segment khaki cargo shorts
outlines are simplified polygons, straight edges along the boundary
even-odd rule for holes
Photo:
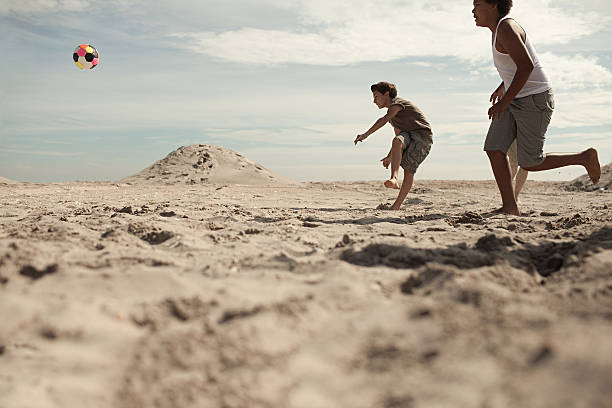
[[[554,108],[554,95],[551,89],[544,92],[520,98],[515,98],[511,103],[510,107],[492,121],[485,142],[484,151],[501,151],[507,154],[508,150],[516,138],[517,144],[518,166],[525,168],[533,167],[542,163],[545,158],[543,151],[545,136]]]
[[[415,174],[418,167],[428,155],[433,144],[431,131],[424,129],[418,129],[420,130],[406,131],[401,132],[395,137],[402,142],[403,148],[401,167],[410,174]]]

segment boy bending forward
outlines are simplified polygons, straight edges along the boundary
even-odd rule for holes
[[[362,141],[389,122],[393,126],[395,134],[389,154],[381,160],[384,167],[388,168],[391,164],[391,178],[383,183],[386,188],[400,189],[398,196],[391,209],[398,210],[405,199],[413,184],[414,176],[418,167],[429,154],[433,141],[433,136],[430,125],[419,108],[408,101],[398,97],[395,85],[385,82],[380,82],[371,86],[374,102],[380,109],[387,108],[387,113],[376,121],[368,131],[357,136],[354,142],[356,144]],[[401,190],[398,182],[398,174],[400,165],[405,170]]]

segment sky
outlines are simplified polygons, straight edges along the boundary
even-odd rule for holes
[[[389,150],[394,131],[389,124],[355,147],[353,140],[386,112],[373,105],[370,84],[389,80],[398,87],[399,95],[419,106],[434,127],[434,147],[416,174],[416,179],[493,179],[488,160],[482,148],[489,124],[487,113],[490,95],[501,81],[492,63],[490,30],[474,26],[471,0],[182,0],[152,2],[148,0],[0,0],[0,176],[14,180],[34,182],[61,182],[77,180],[118,180],[136,173],[181,146],[202,143],[222,146],[240,153],[280,175],[298,181],[383,180],[389,175],[379,161]],[[554,87],[556,106],[545,144],[545,152],[574,152],[593,146],[599,149],[602,165],[612,161],[612,3],[608,0],[515,0],[511,15],[525,28]],[[100,53],[100,66],[86,72],[77,68],[72,59],[73,48],[85,42],[94,45]],[[570,180],[586,172],[576,166],[530,174],[538,180]]]

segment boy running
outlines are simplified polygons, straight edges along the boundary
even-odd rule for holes
[[[579,153],[559,154],[542,154],[546,131],[551,119],[554,107],[554,99],[551,84],[544,71],[526,32],[516,21],[508,16],[513,0],[474,0],[472,12],[477,26],[489,28],[492,33],[492,50],[494,63],[503,81],[490,97],[492,106],[487,113],[492,121],[487,135],[484,147],[489,159],[502,199],[502,206],[497,212],[513,215],[520,215],[511,181],[511,174],[506,154],[512,142],[516,139],[517,147],[518,165],[526,171],[543,171],[573,165],[581,165],[585,167],[593,183],[598,183],[601,173],[597,150],[590,148]]]
[[[384,167],[388,168],[391,164],[391,177],[383,183],[386,188],[400,189],[398,196],[390,210],[399,210],[413,184],[414,176],[418,167],[429,154],[433,141],[431,126],[419,108],[408,101],[398,97],[395,85],[387,82],[380,82],[371,86],[371,90],[373,94],[373,101],[380,109],[387,108],[387,113],[376,121],[369,130],[362,134],[358,135],[354,141],[355,145],[364,140],[387,123],[391,123],[396,135],[393,140],[389,154],[381,160]],[[400,165],[405,170],[401,190],[398,182],[398,174]]]

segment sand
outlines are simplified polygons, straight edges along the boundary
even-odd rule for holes
[[[565,186],[568,191],[594,191],[603,189],[604,190],[612,190],[612,163],[601,167],[601,172],[602,170],[600,181],[596,184],[591,183],[589,178],[586,174],[575,179],[570,183]]]
[[[401,211],[377,210],[395,199],[396,192],[384,189],[381,182],[292,183],[266,171],[257,169],[258,165],[238,156],[223,165],[238,172],[219,183],[216,175],[193,167],[211,147],[184,147],[181,163],[151,167],[120,182],[79,182],[54,184],[0,183],[0,407],[266,407],[299,408],[516,407],[611,407],[612,401],[612,194],[610,189],[567,191],[571,183],[528,181],[520,199],[524,217],[488,214],[500,204],[494,181],[417,181]],[[223,148],[206,160],[219,164],[233,153]],[[157,182],[148,177],[165,173],[167,179]]]
[[[11,180],[0,176],[0,184],[14,184],[15,182]]]
[[[296,183],[273,173],[259,164],[251,161],[242,155],[229,149],[212,145],[199,144],[197,145],[183,146],[179,148],[140,172],[120,181],[130,184],[164,184],[168,185],[187,184],[193,185],[202,183],[262,185],[295,185]]]

